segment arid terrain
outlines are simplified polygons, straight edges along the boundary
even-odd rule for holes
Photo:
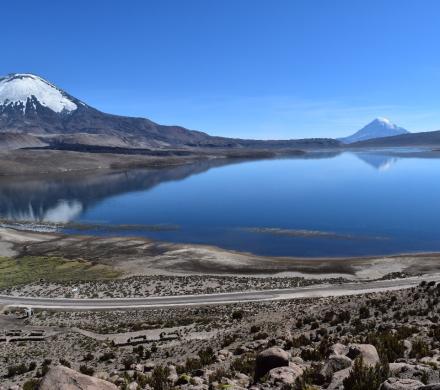
[[[5,389],[25,384],[25,388],[32,388],[43,379],[42,388],[68,377],[83,380],[81,373],[93,376],[96,388],[109,388],[111,382],[119,388],[186,389],[344,389],[357,389],[356,383],[370,384],[372,389],[386,381],[385,389],[434,389],[423,386],[439,382],[438,289],[436,283],[421,282],[417,288],[347,297],[303,299],[287,301],[110,312],[56,312],[40,311],[28,319],[20,318],[22,312],[6,311],[0,318],[5,338],[0,349],[2,385]]]
[[[271,301],[187,305],[144,309],[92,311],[38,310],[28,319],[22,308],[3,306],[0,321],[2,328],[0,356],[1,388],[49,389],[71,379],[101,389],[113,388],[134,389],[357,389],[356,382],[370,383],[372,388],[395,389],[424,389],[425,385],[439,383],[438,288],[435,279],[439,270],[437,254],[427,254],[345,259],[305,259],[264,257],[203,246],[164,243],[142,238],[72,236],[56,233],[41,233],[2,228],[0,244],[1,264],[0,295],[61,298],[93,298],[108,299],[207,294],[297,288],[323,284],[330,285],[400,278],[402,286],[386,291],[337,296],[286,299]],[[404,283],[407,278],[412,280],[411,285]]]

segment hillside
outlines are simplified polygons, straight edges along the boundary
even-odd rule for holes
[[[289,140],[269,141],[247,140],[211,136],[203,132],[190,130],[180,126],[167,126],[158,124],[148,119],[115,115],[102,112],[92,107],[38,76],[31,74],[11,74],[0,79],[0,129],[4,142],[0,138],[0,149],[7,149],[34,146],[39,146],[40,142],[48,145],[52,148],[57,148],[61,145],[93,145],[124,148],[277,148],[319,148],[338,147],[340,142],[330,139]],[[25,139],[21,142],[11,134],[24,134],[31,135],[37,139]]]

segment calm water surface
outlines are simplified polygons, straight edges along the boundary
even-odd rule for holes
[[[61,176],[57,177],[0,179],[0,215],[5,219],[121,225],[175,225],[179,227],[150,232],[148,228],[112,230],[110,234],[143,235],[161,240],[216,245],[221,247],[267,255],[324,256],[385,254],[397,252],[440,251],[440,159],[397,158],[378,153],[344,153],[334,156],[322,156],[318,158],[251,161],[229,164],[217,161],[165,169],[114,173],[97,176]],[[109,234],[104,230],[85,230],[81,232],[99,234]],[[284,229],[268,231],[263,228]]]

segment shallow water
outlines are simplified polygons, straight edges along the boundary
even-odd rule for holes
[[[38,178],[5,178],[0,180],[0,215],[10,220],[86,223],[112,225],[112,229],[66,226],[67,231],[97,234],[140,235],[168,241],[207,244],[265,255],[316,256],[350,256],[440,250],[440,159],[400,158],[377,152],[347,153],[337,155],[316,155],[312,158],[303,158],[251,161],[226,164],[222,161],[201,162],[196,164],[165,169],[134,171],[101,175],[61,176]],[[127,225],[119,230],[113,225]],[[132,225],[149,225],[137,228]]]

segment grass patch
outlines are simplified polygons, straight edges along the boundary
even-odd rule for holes
[[[106,265],[95,264],[82,260],[69,260],[59,257],[31,256],[24,257],[15,259],[11,258],[0,257],[0,288],[8,287],[30,283],[42,280],[47,281],[94,280],[103,279],[113,279],[121,275],[121,273]]]

